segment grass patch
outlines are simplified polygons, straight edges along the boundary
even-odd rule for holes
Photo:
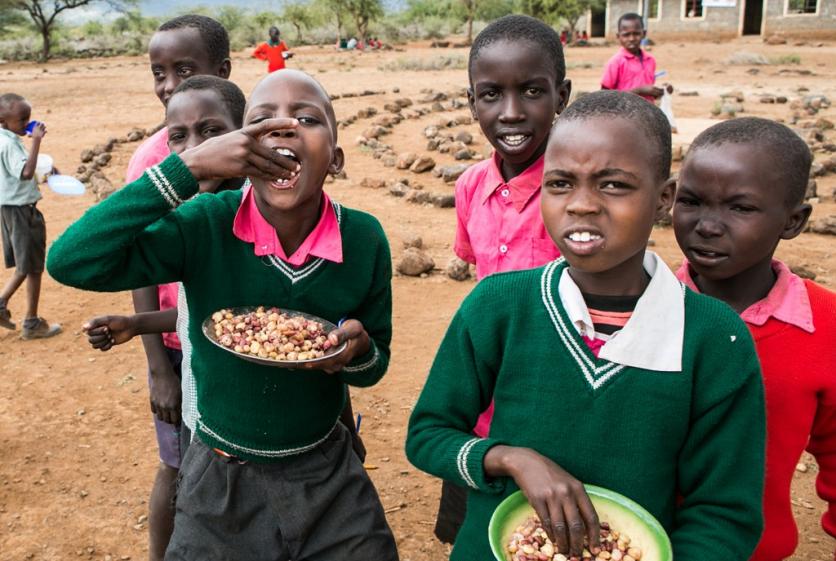
[[[402,57],[378,66],[379,70],[384,71],[433,71],[455,69],[465,69],[467,66],[467,59],[462,55],[451,55],[447,56],[439,56],[431,58],[408,58]]]

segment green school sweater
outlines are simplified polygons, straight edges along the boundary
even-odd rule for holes
[[[681,372],[659,372],[618,365],[595,358],[573,327],[558,296],[559,277],[567,265],[562,259],[537,269],[493,275],[481,281],[463,303],[449,327],[410,420],[406,445],[407,457],[418,469],[471,488],[465,521],[450,557],[454,561],[485,561],[492,558],[488,540],[488,521],[498,503],[518,488],[510,478],[487,478],[482,464],[490,447],[501,444],[530,448],[551,459],[582,482],[616,490],[641,504],[661,522],[671,537],[676,561],[749,560],[763,528],[761,511],[764,470],[765,428],[764,400],[758,361],[748,329],[735,313],[720,301],[685,290],[684,346]],[[493,397],[496,407],[488,439],[475,438],[470,431]]]
[[[255,256],[252,244],[241,241],[232,232],[233,221],[241,200],[242,191],[227,191],[214,195],[202,194],[180,205],[199,191],[197,182],[178,156],[172,155],[138,179],[90,209],[51,246],[47,268],[58,282],[90,291],[121,291],[182,280],[188,294],[189,338],[193,346],[192,367],[197,389],[200,418],[196,433],[207,444],[244,459],[267,462],[309,450],[325,439],[336,423],[345,403],[345,384],[370,387],[384,375],[389,362],[391,334],[391,260],[387,241],[378,220],[367,214],[335,205],[343,243],[343,262],[338,264],[318,258],[297,269],[278,259]],[[272,306],[307,312],[335,323],[346,317],[360,320],[371,337],[371,348],[365,356],[357,357],[338,374],[263,366],[242,360],[210,343],[202,334],[201,323],[220,308],[257,305]]]

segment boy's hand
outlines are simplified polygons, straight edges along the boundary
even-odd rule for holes
[[[136,326],[133,316],[102,316],[91,319],[82,326],[83,331],[87,333],[88,341],[93,348],[103,351],[107,351],[116,345],[124,343],[132,339],[136,334]]]
[[[647,96],[651,96],[655,98],[658,98],[662,96],[664,92],[663,89],[653,85],[639,86],[631,91],[638,95]]]
[[[555,463],[533,450],[519,447],[495,446],[484,457],[485,470],[488,475],[506,475],[512,477],[528,499],[541,521],[544,529],[561,554],[580,558],[584,547],[583,542],[585,535],[589,540],[589,551],[596,555],[600,550],[600,526],[597,514],[581,482],[577,480]]]
[[[47,132],[45,124],[42,122],[38,122],[34,127],[30,135],[33,140],[41,140],[45,136]]]
[[[181,420],[182,393],[180,380],[169,361],[164,360],[157,364],[149,364],[152,382],[150,388],[150,404],[151,410],[159,420],[177,426]]]
[[[257,178],[267,181],[293,178],[300,169],[300,165],[295,161],[265,146],[261,141],[264,136],[271,135],[281,136],[284,131],[291,131],[298,126],[298,120],[287,118],[272,118],[247,126],[242,129],[209,139],[198,146],[185,151],[179,155],[197,181],[243,177]],[[208,183],[204,181],[201,185],[201,190],[206,189],[208,193],[217,188],[216,184]]]
[[[370,345],[370,339],[361,322],[357,320],[346,320],[335,330],[329,333],[328,339],[335,348],[347,342],[347,348],[335,357],[313,364],[308,364],[304,368],[322,370],[329,374],[334,374],[340,372],[344,366],[356,357],[361,356],[369,351]]]

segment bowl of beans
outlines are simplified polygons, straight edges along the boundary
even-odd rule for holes
[[[660,523],[645,509],[627,497],[610,490],[586,484],[585,489],[599,517],[600,525],[601,550],[597,555],[592,554],[586,546],[581,557],[572,557],[566,552],[559,552],[556,544],[549,539],[537,515],[521,491],[515,492],[502,501],[494,511],[489,524],[489,539],[492,551],[497,561],[673,561],[673,555],[670,540]]]
[[[226,308],[213,313],[203,321],[202,330],[206,338],[216,346],[245,360],[263,365],[287,368],[299,368],[329,359],[345,350],[346,343],[334,347],[328,339],[328,334],[338,327],[331,322],[307,313],[270,307],[249,307]]]

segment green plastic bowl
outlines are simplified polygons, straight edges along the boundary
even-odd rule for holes
[[[673,555],[670,540],[662,526],[648,511],[632,500],[611,490],[591,485],[584,486],[601,520],[609,523],[616,530],[631,537],[631,544],[643,549],[642,561],[673,561]],[[488,530],[491,549],[497,561],[511,561],[511,556],[505,552],[505,547],[514,531],[525,519],[536,514],[521,491],[517,491],[506,498],[497,506],[491,518]]]

